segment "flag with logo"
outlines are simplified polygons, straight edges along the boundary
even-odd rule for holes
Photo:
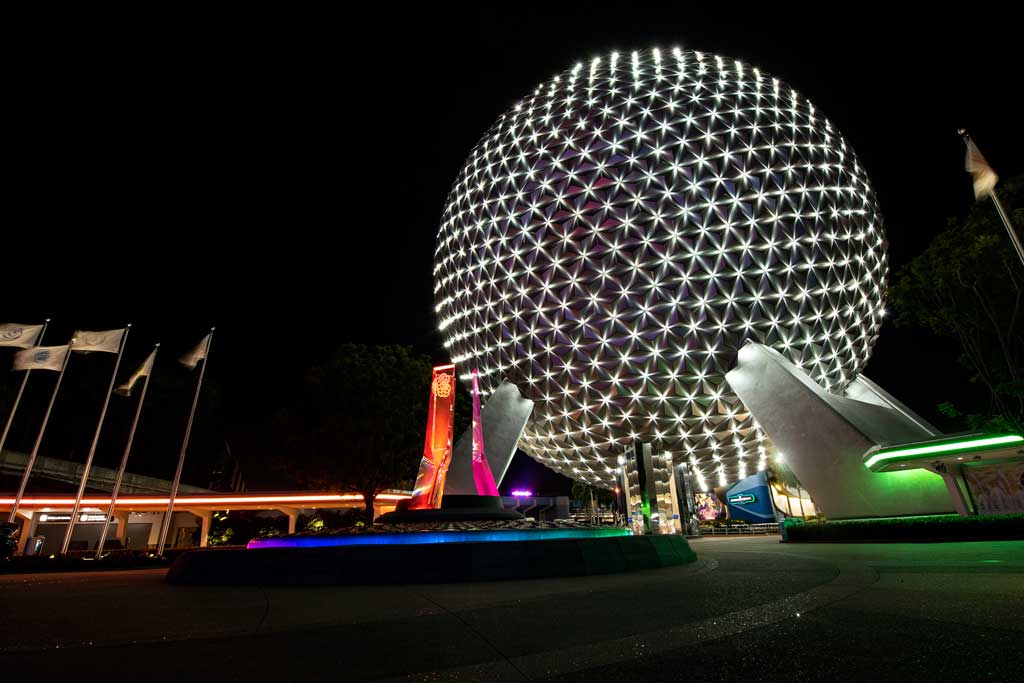
[[[42,330],[43,325],[24,325],[13,323],[2,323],[0,326],[0,346],[29,348],[35,345]]]
[[[121,329],[102,331],[76,331],[74,338],[73,350],[77,352],[89,352],[94,351],[99,352],[118,353],[126,327]]]
[[[41,347],[33,347],[16,353],[13,367],[17,370],[42,370],[61,371],[64,365],[70,347],[64,344],[63,346]]]
[[[179,359],[179,362],[190,369],[194,369],[199,361],[207,358],[211,336],[212,333],[206,335],[195,348],[191,350],[188,354]]]
[[[966,171],[972,174],[975,197],[979,200],[989,196],[992,192],[998,180],[998,176],[988,163],[972,140],[968,139],[965,166]]]
[[[118,395],[125,396],[130,396],[133,389],[138,380],[151,374],[155,360],[156,350],[154,349],[143,363],[131,376],[128,381],[118,387],[114,390]]]

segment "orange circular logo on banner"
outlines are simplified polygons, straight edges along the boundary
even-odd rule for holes
[[[451,395],[453,388],[453,375],[442,374],[437,376],[433,381],[433,393],[440,398],[446,398]]]

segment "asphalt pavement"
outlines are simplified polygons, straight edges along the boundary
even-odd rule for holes
[[[777,537],[703,539],[691,542],[700,559],[692,565],[627,574],[546,580],[403,586],[303,587],[185,587],[163,583],[164,570],[0,576],[0,673],[43,680],[109,678],[146,681],[463,680],[779,680],[1019,680],[1024,661],[1024,542],[917,544],[779,544]]]

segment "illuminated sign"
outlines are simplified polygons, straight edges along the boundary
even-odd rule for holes
[[[63,514],[41,513],[38,520],[41,523],[68,522],[71,518],[70,514]],[[79,520],[81,522],[102,522],[106,517],[102,514],[81,513]]]
[[[756,496],[751,493],[741,493],[728,496],[728,504],[743,505],[756,502]]]

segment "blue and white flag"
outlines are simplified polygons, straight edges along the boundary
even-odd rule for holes
[[[14,367],[17,370],[42,370],[61,371],[65,363],[69,348],[68,344],[62,346],[40,347],[29,348],[15,354]]]
[[[103,331],[75,331],[73,349],[77,352],[88,352],[92,351],[118,353],[123,336],[125,332],[125,328]]]
[[[2,323],[0,326],[0,346],[29,348],[33,346],[37,341],[43,327],[42,325],[24,325],[13,323]]]

